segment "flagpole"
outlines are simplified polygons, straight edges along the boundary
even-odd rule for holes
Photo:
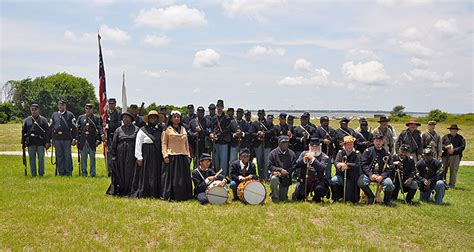
[[[104,157],[107,176],[109,176],[108,158],[107,125],[107,102],[106,85],[105,70],[103,60],[101,45],[101,37],[98,30],[98,35],[99,57],[99,106],[100,114],[102,121],[103,132],[104,136],[103,147],[103,152]]]
[[[123,75],[122,90],[122,112],[126,112],[127,110],[127,97],[126,93],[125,78],[125,74],[123,71]]]

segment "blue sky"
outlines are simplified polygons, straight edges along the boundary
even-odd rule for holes
[[[45,75],[64,71],[87,79],[97,87],[98,71],[97,28],[101,31],[109,97],[117,97],[120,102],[121,72],[125,71],[129,103],[152,102],[180,105],[191,103],[204,106],[223,98],[228,106],[256,109],[308,109],[389,110],[397,104],[405,105],[408,111],[428,111],[436,107],[449,112],[474,112],[473,79],[474,26],[473,5],[472,1],[436,2],[424,0],[342,1],[228,0],[203,1],[91,0],[87,1],[1,1],[1,63],[0,81]]]

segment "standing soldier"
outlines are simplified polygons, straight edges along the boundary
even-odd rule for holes
[[[394,184],[395,188],[392,195],[392,200],[397,200],[399,191],[402,190],[402,194],[407,193],[406,198],[406,204],[412,204],[412,200],[415,195],[418,185],[415,180],[416,173],[415,164],[414,160],[408,156],[408,151],[410,147],[407,145],[403,145],[399,148],[399,152],[394,157],[393,162],[395,170],[395,175]],[[399,177],[402,181],[400,183]]]
[[[344,117],[342,117],[340,121],[340,128],[336,129],[336,141],[335,145],[336,153],[340,150],[342,149],[343,143],[343,138],[346,136],[351,136],[358,140],[357,133],[351,128],[348,125],[350,121],[348,118]]]
[[[385,205],[389,206],[390,204],[392,193],[394,189],[394,185],[391,179],[393,172],[393,162],[391,154],[383,147],[384,143],[384,136],[380,134],[376,134],[374,137],[374,146],[370,147],[363,152],[362,157],[362,172],[363,172],[358,181],[358,185],[368,198],[367,204],[374,204],[375,196],[369,187],[370,183],[373,182],[380,184],[384,192],[384,197],[383,201]]]
[[[95,158],[96,148],[101,142],[102,134],[102,127],[100,127],[100,119],[93,114],[93,104],[85,104],[85,114],[79,116],[77,121],[78,139],[78,148],[81,159],[82,176],[87,176],[87,160],[89,155],[90,161],[90,176],[95,178],[96,172],[96,160]]]
[[[289,149],[295,151],[293,144],[294,130],[295,129],[294,122],[294,116],[292,115],[288,115],[287,120],[288,127],[291,134],[290,136],[289,134]]]
[[[237,114],[236,118],[231,120],[230,127],[232,135],[232,139],[230,143],[230,155],[229,162],[231,165],[233,161],[238,160],[238,154],[242,148],[249,148],[248,140],[249,138],[249,130],[250,126],[243,118],[244,112],[242,108],[237,108]]]
[[[409,156],[412,157],[416,164],[417,160],[421,160],[422,148],[422,143],[421,132],[417,128],[422,125],[413,119],[406,123],[407,129],[401,132],[396,143],[396,149],[398,154],[400,146],[404,144],[408,145],[410,147],[408,153]]]
[[[212,130],[212,126],[208,120],[204,117],[205,111],[203,107],[199,106],[197,109],[197,116],[189,122],[188,136],[189,142],[193,150],[195,166],[196,168],[199,164],[199,157],[204,153],[209,153],[209,149],[210,147],[208,142],[208,138]]]
[[[209,137],[214,141],[215,162],[215,170],[223,169],[223,176],[229,176],[229,159],[228,150],[231,139],[230,123],[231,121],[229,116],[224,113],[224,104],[223,100],[218,100],[216,108],[217,108],[217,113],[214,122],[212,132]]]
[[[334,154],[335,148],[335,143],[337,143],[336,131],[332,128],[329,125],[329,117],[325,116],[324,116],[320,118],[320,125],[316,130],[316,137],[322,140],[322,149],[323,153],[327,155],[329,158],[325,172],[326,179],[329,180],[331,177],[331,173],[332,163],[334,160],[335,152]]]
[[[433,189],[435,192],[435,202],[438,206],[442,204],[446,188],[446,185],[442,177],[443,171],[442,164],[439,160],[433,159],[432,153],[431,149],[424,149],[423,152],[423,159],[416,164],[417,176],[418,185],[420,189],[420,201],[432,202],[432,195]]]
[[[58,100],[58,111],[53,112],[51,117],[51,121],[50,130],[51,130],[53,146],[57,149],[55,150],[56,160],[56,168],[60,176],[72,176],[73,166],[72,161],[71,144],[72,146],[76,145],[77,130],[76,125],[76,120],[74,114],[71,112],[66,110],[66,102],[63,100]]]
[[[266,120],[268,124],[269,124],[272,129],[272,138],[270,138],[270,146],[271,150],[276,149],[274,148],[278,147],[278,138],[276,138],[274,134],[275,134],[275,130],[273,129],[275,125],[273,123],[274,119],[274,115],[273,114],[269,114],[266,116]]]
[[[193,104],[189,104],[187,107],[187,114],[183,116],[183,126],[187,129],[189,128],[191,120],[195,118],[196,116]]]
[[[458,131],[461,130],[456,124],[452,124],[448,129],[450,130],[450,134],[448,134],[442,137],[443,152],[442,156],[442,160],[444,169],[443,176],[446,181],[446,179],[448,168],[450,172],[449,185],[452,188],[454,188],[456,181],[458,171],[460,162],[462,157],[462,152],[464,151],[466,144],[465,140],[462,136],[458,134]]]
[[[253,146],[255,154],[257,161],[258,175],[261,180],[268,180],[268,156],[271,150],[271,139],[273,135],[271,124],[266,120],[265,115],[265,111],[262,109],[258,111],[258,120],[253,122],[251,126],[249,131],[252,136],[253,140]]]
[[[376,128],[372,132],[374,136],[380,134],[383,136],[383,148],[388,152],[391,154],[393,153],[394,143],[396,137],[393,132],[389,127],[388,122],[391,120],[385,116],[381,116],[378,121],[381,124]]]
[[[112,146],[112,142],[115,130],[119,127],[121,126],[120,117],[120,113],[116,108],[116,100],[115,98],[112,98],[108,99],[108,105],[106,122],[107,140],[107,146]],[[109,178],[111,176],[112,168],[112,159],[108,157],[107,164],[108,168],[107,169]],[[108,148],[108,151],[107,156],[111,156],[111,148]]]
[[[433,154],[433,158],[440,160],[441,160],[442,152],[442,145],[441,138],[435,130],[436,125],[436,121],[429,121],[428,124],[428,130],[422,134],[422,139],[423,149],[429,148],[432,150]]]
[[[229,119],[233,120],[235,116],[235,112],[234,108],[228,108],[226,112],[226,114],[231,118]]]
[[[273,126],[274,137],[278,143],[280,135],[281,136],[286,136],[290,139],[292,136],[291,128],[290,127],[287,123],[287,114],[285,113],[280,113],[279,118],[279,124]]]
[[[311,138],[316,136],[316,129],[309,124],[309,118],[307,113],[303,113],[300,118],[301,122],[302,123],[298,126],[294,126],[293,142],[294,150],[297,157],[299,157],[302,152],[306,150],[308,150],[309,142]]]
[[[31,174],[34,178],[37,174],[36,165],[36,155],[38,158],[38,170],[39,176],[44,176],[44,163],[45,147],[47,151],[50,147],[51,133],[49,127],[48,122],[46,118],[40,115],[40,109],[38,104],[32,104],[30,108],[31,115],[24,120],[22,130],[22,138],[21,142],[23,148],[27,147],[30,161],[30,166]]]
[[[249,110],[245,110],[244,112],[245,120],[249,125],[252,123],[251,118],[252,120],[251,112]]]
[[[130,112],[134,118],[133,119],[133,124],[139,128],[140,128],[146,125],[146,124],[143,120],[142,116],[140,116],[140,112],[138,106],[135,104],[131,104],[130,107]]]
[[[362,153],[369,147],[373,145],[373,135],[370,130],[368,126],[368,122],[366,118],[363,117],[359,119],[359,126],[360,127],[355,130],[358,135],[357,137],[359,140],[356,145],[356,149],[361,153]]]

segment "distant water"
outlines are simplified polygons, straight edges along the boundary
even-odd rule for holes
[[[379,115],[390,115],[390,111],[349,111],[327,110],[307,110],[310,114],[311,118],[319,118],[323,116],[327,116],[330,118],[339,118],[344,117],[361,118],[359,117],[374,118],[376,114],[378,118]],[[265,110],[266,115],[273,114],[275,118],[281,113],[285,113],[288,115],[292,115],[298,118],[306,111],[300,110]],[[425,112],[405,112],[417,118],[426,116],[429,113]],[[257,112],[256,110],[251,110],[253,116],[256,116]]]

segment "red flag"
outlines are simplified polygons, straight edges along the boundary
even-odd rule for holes
[[[105,162],[106,167],[107,175],[109,174],[108,165],[108,159],[107,154],[108,150],[107,135],[106,125],[107,119],[107,105],[106,82],[105,72],[103,59],[101,47],[101,41],[100,43],[101,37],[99,33],[98,34],[99,56],[99,108],[101,119],[102,119],[103,133],[105,137],[105,141],[103,142]]]

